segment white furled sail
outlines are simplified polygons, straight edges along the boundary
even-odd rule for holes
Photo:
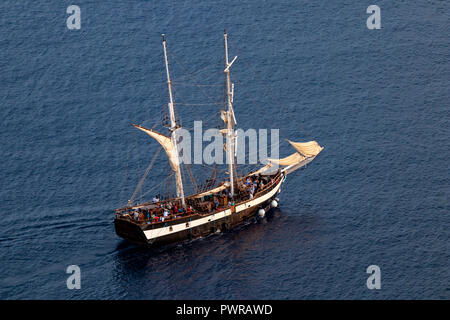
[[[303,160],[297,163],[287,166],[282,169],[282,172],[284,172],[287,174],[291,173],[295,171],[300,168],[304,167],[305,166],[313,160],[315,159],[315,155],[314,157],[306,158]]]
[[[268,170],[273,164],[277,164],[284,167],[281,171],[288,174],[304,166],[312,161],[323,149],[316,141],[311,141],[302,143],[300,142],[295,142],[288,140],[288,142],[298,151],[284,158],[280,159],[268,159],[269,164],[261,168],[253,174],[263,173],[263,172]]]
[[[281,159],[267,159],[273,163],[276,163],[282,166],[286,166],[295,164],[307,158],[301,155],[297,152],[295,152],[289,156]]]
[[[228,118],[227,111],[223,110],[220,110],[221,114],[221,119],[223,120],[226,125],[228,121]]]
[[[302,143],[300,142],[293,142],[289,140],[288,141],[298,152],[306,157],[318,156],[317,155],[324,149],[315,141],[311,141]]]

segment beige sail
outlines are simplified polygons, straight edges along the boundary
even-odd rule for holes
[[[302,143],[300,142],[295,142],[288,140],[288,141],[298,152],[306,157],[311,157],[316,156],[324,149],[315,141],[311,141]]]
[[[309,163],[315,159],[315,157],[309,157],[295,164],[287,166],[282,169],[282,172],[284,172],[287,174],[289,174],[305,166]]]
[[[316,141],[311,141],[303,143],[297,142],[293,142],[288,139],[289,143],[299,152],[296,152],[287,157],[280,159],[268,159],[271,163],[276,163],[285,167],[281,170],[287,174],[288,174],[293,172],[300,168],[305,166],[313,160],[323,149]]]
[[[159,143],[161,144],[167,155],[171,166],[174,171],[177,171],[178,167],[178,163],[175,158],[174,155],[174,149],[170,137],[150,129],[148,129],[139,125],[133,124],[131,124],[135,127],[144,132],[153,138]]]
[[[215,188],[204,192],[199,194],[195,195],[195,198],[199,198],[208,195],[218,193],[223,190],[224,190],[230,186],[230,184],[229,182],[225,182],[225,183]]]
[[[262,167],[256,171],[248,175],[257,175],[266,171],[273,166],[273,164],[269,162],[269,163]]]
[[[281,159],[267,159],[273,163],[276,163],[283,166],[287,166],[295,164],[300,162],[304,160],[306,158],[297,152],[295,152],[289,156]]]

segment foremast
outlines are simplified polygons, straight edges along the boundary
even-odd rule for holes
[[[235,164],[235,141],[236,137],[234,128],[237,123],[235,117],[234,113],[233,106],[234,84],[231,83],[230,70],[231,65],[236,61],[237,55],[230,63],[228,53],[227,33],[224,29],[225,53],[225,67],[224,72],[226,76],[226,80],[227,102],[228,109],[225,113],[223,120],[226,122],[227,126],[226,150],[227,156],[227,160],[229,167],[230,183],[231,189],[230,191],[232,196],[234,196]]]
[[[169,102],[168,107],[169,111],[170,123],[171,125],[169,129],[171,132],[171,141],[173,148],[173,156],[175,167],[176,185],[176,189],[177,197],[181,199],[183,207],[185,206],[185,200],[184,193],[183,184],[180,167],[180,163],[178,150],[177,145],[177,131],[180,127],[176,122],[175,114],[174,109],[174,102],[172,88],[172,84],[170,76],[168,60],[167,51],[166,39],[164,34],[162,34],[163,45],[165,62],[169,95]]]

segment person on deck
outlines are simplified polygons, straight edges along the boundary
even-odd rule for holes
[[[215,209],[217,209],[219,206],[219,201],[216,197],[214,201],[215,205]]]

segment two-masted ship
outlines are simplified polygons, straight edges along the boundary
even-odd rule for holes
[[[302,142],[287,141],[295,148],[296,152],[282,159],[268,159],[267,163],[259,169],[242,176],[237,176],[235,167],[236,163],[235,147],[236,143],[236,136],[235,132],[236,120],[233,107],[234,85],[231,81],[230,68],[237,58],[236,56],[230,63],[228,53],[227,33],[224,31],[225,49],[225,62],[226,110],[221,110],[221,117],[224,122],[225,128],[221,130],[226,137],[226,153],[228,166],[227,179],[205,191],[187,196],[184,194],[183,181],[180,168],[180,158],[177,146],[177,132],[180,127],[175,114],[175,107],[169,68],[166,40],[163,34],[163,46],[169,96],[168,111],[170,120],[169,135],[163,134],[136,124],[131,125],[151,136],[160,144],[167,155],[170,166],[174,173],[176,186],[176,197],[163,200],[156,198],[152,201],[135,204],[130,200],[126,206],[115,210],[114,224],[117,235],[135,244],[143,244],[155,246],[171,244],[206,236],[221,231],[229,230],[259,217],[264,217],[269,210],[278,206],[280,192],[287,175],[311,162],[324,149],[316,141]]]

